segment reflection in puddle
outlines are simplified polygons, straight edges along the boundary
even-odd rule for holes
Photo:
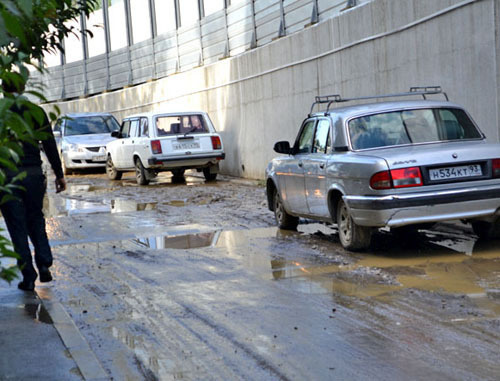
[[[153,249],[164,249],[168,248],[175,249],[189,249],[213,246],[217,243],[220,232],[216,231],[217,232],[210,232],[184,235],[164,236],[157,236],[133,239],[134,242],[142,247]]]
[[[179,207],[183,207],[186,206],[186,200],[173,200],[166,202],[163,204],[167,205]]]
[[[65,216],[84,214],[111,213],[118,213],[140,211],[153,210],[157,207],[157,202],[147,203],[138,203],[132,200],[116,199],[109,201],[109,204],[105,201],[98,202],[82,200],[73,198],[59,197],[46,197],[44,201],[44,213],[46,217]]]
[[[26,314],[32,318],[36,321],[47,324],[53,324],[53,322],[48,312],[45,308],[41,303],[36,304],[32,303],[33,304],[27,304],[20,306],[25,309]]]

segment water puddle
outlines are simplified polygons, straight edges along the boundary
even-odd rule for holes
[[[333,252],[339,250],[338,244],[330,237],[335,236],[335,229],[321,224],[299,225],[299,232],[287,232],[274,228],[264,228],[247,230],[217,231],[136,238],[132,241],[141,248],[156,249],[193,249],[206,247],[223,248],[231,255],[238,256],[245,262],[245,266],[259,272],[270,272],[272,280],[296,283],[301,291],[313,293],[328,292],[363,298],[384,295],[398,290],[412,288],[426,291],[477,296],[496,295],[500,270],[500,243],[478,242],[471,238],[442,234],[424,234],[413,244],[399,246],[399,238],[392,238],[386,233],[382,233],[378,239],[387,243],[388,247],[380,245],[372,253],[347,253],[352,261],[347,264],[334,264],[320,256],[313,241],[301,241],[301,237],[309,237]],[[280,251],[278,257],[275,248],[285,244],[290,247],[289,253]]]
[[[34,304],[25,304],[19,307],[24,308],[26,314],[35,320],[45,324],[53,324],[53,322],[48,312],[45,308],[41,303],[36,304],[32,303]]]
[[[93,201],[81,200],[76,198],[60,197],[46,197],[44,204],[44,213],[46,217],[69,216],[83,214],[112,213],[119,213],[140,211],[153,210],[157,208],[157,202],[145,203],[139,203],[133,200],[119,199],[113,199],[109,201]]]

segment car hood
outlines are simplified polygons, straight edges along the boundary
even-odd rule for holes
[[[490,143],[483,140],[479,141],[471,141],[449,142],[435,143],[415,145],[409,145],[389,148],[375,149],[358,153],[364,155],[384,159],[387,163],[390,169],[394,169],[415,166],[437,165],[441,164],[452,165],[495,158],[500,158],[500,144]]]
[[[65,136],[63,139],[65,143],[70,144],[75,144],[87,146],[103,146],[111,141],[117,139],[109,134],[111,133],[104,133],[102,134],[95,134],[77,135]]]

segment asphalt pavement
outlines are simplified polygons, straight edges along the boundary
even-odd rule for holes
[[[0,380],[50,380],[55,381],[62,380],[66,381],[79,380],[108,380],[109,378],[75,325],[71,318],[60,304],[50,300],[50,286],[37,287],[34,293],[18,290],[17,286],[18,280],[9,284],[1,279],[0,284]]]

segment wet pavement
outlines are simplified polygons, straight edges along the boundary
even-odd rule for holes
[[[275,227],[272,213],[266,208],[264,188],[260,183],[222,177],[217,183],[205,184],[200,176],[188,175],[185,182],[175,183],[166,174],[147,187],[137,187],[131,174],[118,182],[110,182],[101,174],[70,175],[68,191],[60,197],[50,190],[46,203],[47,225],[55,256],[54,282],[43,290],[43,298],[61,303],[111,379],[162,380],[278,379],[291,380],[314,379],[497,379],[500,372],[500,242],[479,242],[467,227],[459,223],[442,224],[411,237],[398,237],[385,230],[375,234],[373,248],[369,253],[351,253],[343,251],[334,227],[302,220],[297,232],[281,231]]]

